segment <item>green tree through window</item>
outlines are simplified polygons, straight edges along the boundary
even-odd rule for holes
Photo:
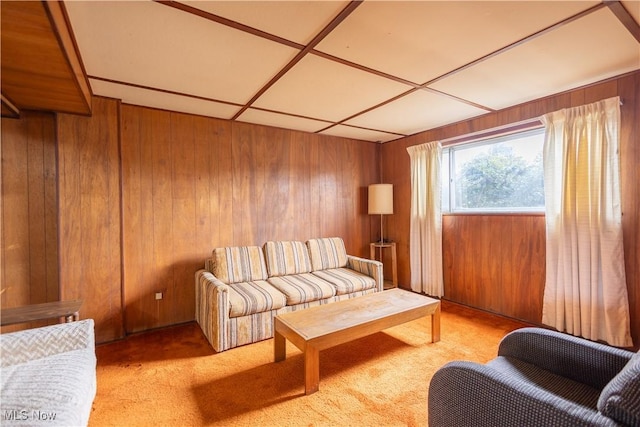
[[[454,212],[475,211],[541,211],[544,207],[544,195],[542,153],[544,135],[541,128],[513,134],[451,147],[446,147],[443,151],[443,208]]]
[[[515,155],[511,147],[499,144],[491,147],[487,152],[476,157],[464,164],[457,177],[457,199],[461,208],[474,208],[478,207],[495,208],[522,208],[544,205],[544,195],[542,175],[542,154],[537,155],[532,162],[528,162],[523,157]]]

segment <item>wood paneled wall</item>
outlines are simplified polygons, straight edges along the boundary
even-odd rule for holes
[[[119,101],[102,98],[93,98],[93,113],[91,117],[63,114],[59,114],[57,122],[59,205],[60,296],[62,300],[83,299],[80,316],[95,319],[96,342],[110,341],[123,336],[122,301],[121,203],[120,190],[119,133]]]
[[[640,178],[640,71],[591,86],[531,102],[385,144],[382,148],[382,174],[384,181],[394,183],[395,213],[387,217],[389,235],[398,242],[398,255],[399,281],[406,287],[410,279],[409,253],[410,168],[406,147],[436,140],[441,140],[533,118],[564,108],[577,106],[619,95],[624,104],[621,108],[621,182],[625,263],[631,315],[632,335],[636,346],[640,345],[640,192],[639,188]],[[467,305],[535,323],[541,320],[545,257],[545,232],[543,216],[447,215],[444,219],[443,242],[445,270],[445,298]]]
[[[545,225],[544,216],[510,215],[445,215],[443,221],[443,258],[445,277],[445,295],[447,299],[508,316],[537,323],[541,322],[542,287],[536,285],[544,282],[545,266]]]
[[[59,300],[58,263],[58,235],[57,212],[55,118],[52,114],[24,112],[19,119],[2,119],[1,149],[2,157],[2,262],[0,287],[3,291],[1,299],[2,309]],[[35,322],[31,324],[2,328],[2,332],[28,327],[41,326],[49,322]]]
[[[3,271],[3,284],[12,280],[19,298],[3,299],[3,306],[42,302],[25,296],[40,292],[43,272],[53,274],[55,294],[47,299],[58,299],[57,260],[59,255],[60,298],[84,300],[80,316],[95,318],[97,342],[106,342],[133,332],[194,320],[194,275],[214,247],[232,245],[261,245],[268,240],[305,240],[313,237],[342,236],[351,255],[368,256],[368,244],[378,225],[366,212],[366,186],[378,181],[379,147],[371,143],[124,105],[115,100],[94,97],[92,117],[58,114],[57,133],[53,116],[49,116],[49,136],[39,144],[50,148],[46,158],[51,170],[44,176],[27,179],[33,168],[25,157],[34,122],[30,114],[10,125],[3,118],[3,161],[10,158],[13,166],[3,173],[3,229],[9,231],[3,241],[3,260],[12,267]],[[46,210],[54,226],[59,216],[59,234],[46,239],[57,251],[47,257],[52,261],[50,270],[34,262],[41,259],[43,251],[27,247],[45,234],[34,231],[41,216],[33,207],[27,216],[28,201],[39,197],[38,185],[55,186],[56,176],[59,181],[59,196],[51,195]],[[35,273],[23,272],[27,262],[34,263]],[[163,300],[155,300],[155,292],[163,292]],[[58,144],[57,171],[54,146]],[[15,185],[15,193],[4,190]],[[9,243],[19,239],[18,247]],[[6,214],[13,204],[16,210]]]
[[[124,295],[127,333],[193,320],[194,316],[194,275],[215,246],[260,245],[269,240],[305,240],[312,237],[341,236],[345,241],[349,253],[366,256],[371,226],[366,210],[366,186],[377,180],[375,144],[254,125],[232,122],[132,106],[122,105],[122,146]],[[163,300],[155,300],[155,292],[163,292]]]
[[[395,185],[395,214],[385,216],[387,235],[398,242],[399,284],[406,287],[409,281],[408,249],[410,184],[408,146],[482,130],[523,120],[565,107],[575,106],[618,95],[623,98],[621,156],[625,258],[634,343],[640,344],[640,166],[640,99],[640,72],[579,90],[546,98],[383,145],[123,105],[113,99],[93,98],[94,116],[52,115],[24,112],[20,119],[2,119],[2,284],[2,308],[57,299],[84,298],[81,316],[96,318],[97,342],[109,341],[132,332],[193,320],[193,275],[214,246],[257,244],[273,239],[306,239],[319,236],[343,236],[350,254],[368,256],[368,242],[377,237],[380,219],[366,214],[366,188],[380,178]],[[445,297],[461,303],[535,323],[540,320],[544,270],[544,228],[542,216],[445,216]],[[155,292],[164,292],[164,300],[155,301]],[[57,168],[54,146],[58,144]]]

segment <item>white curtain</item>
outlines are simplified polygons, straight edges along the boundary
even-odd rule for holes
[[[546,224],[546,281],[544,295],[542,322],[559,330],[594,340],[603,340],[614,346],[632,346],[630,331],[629,309],[625,275],[621,219],[619,156],[620,105],[618,97],[579,107],[557,111],[541,117],[546,129],[544,149],[544,173]]]
[[[441,163],[442,149],[439,142],[433,142],[407,148],[411,161],[411,205],[410,228],[410,260],[411,280],[410,285],[412,290],[433,296],[440,297],[444,295],[443,278],[442,243],[441,186]]]

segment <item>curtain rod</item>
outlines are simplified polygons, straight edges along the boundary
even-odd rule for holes
[[[457,136],[439,140],[442,146],[449,146],[463,143],[468,141],[492,137],[506,134],[528,129],[531,129],[542,126],[542,121],[537,117],[505,125],[478,131],[475,132]]]
[[[440,144],[443,146],[450,146],[478,139],[493,137],[523,130],[530,129],[543,125],[539,117],[535,117],[518,122],[483,130],[439,140]],[[624,106],[624,102],[622,98],[619,99],[620,106]]]

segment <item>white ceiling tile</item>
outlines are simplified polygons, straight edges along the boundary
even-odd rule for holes
[[[491,58],[429,85],[438,90],[487,106],[498,109],[568,90],[640,68],[640,45],[612,13],[607,7]]]
[[[407,135],[484,114],[483,110],[443,95],[420,90],[362,114],[357,115],[410,90],[412,86],[361,70],[368,67],[420,84],[450,72],[596,5],[601,1],[366,1],[353,10],[318,46],[281,77],[236,120],[317,133],[329,124],[355,117],[322,133],[372,141],[389,141]],[[240,111],[240,104],[245,104],[287,65],[299,50],[155,1],[117,1],[64,2],[80,52],[91,82],[95,94],[122,99],[126,103],[229,119]],[[598,11],[431,83],[433,88],[496,110],[589,84],[640,68],[640,45],[606,6]],[[187,5],[300,44],[306,44],[350,2],[346,1],[189,1]],[[622,4],[636,20],[640,19],[640,1],[622,0]],[[358,69],[316,54],[320,51],[360,65]]]
[[[237,103],[245,103],[288,62],[298,53],[297,49],[290,48],[155,2],[147,1],[121,2],[69,2],[65,3],[84,64],[89,75],[164,89]]]
[[[316,47],[319,50],[356,63],[421,84],[499,49],[599,3],[598,1],[555,1],[551,2],[525,1],[365,1]]]
[[[393,97],[409,89],[409,86],[332,61],[323,59],[315,55],[307,55],[258,99],[254,105],[257,107],[331,121],[340,121],[369,107]]]
[[[315,132],[326,127],[332,123],[277,113],[260,110],[252,108],[249,108],[240,115],[237,120],[246,122],[271,126],[289,129],[299,130],[309,132]]]
[[[94,94],[98,95],[122,100],[124,103],[199,115],[218,118],[229,119],[239,111],[240,107],[231,105],[162,92],[145,89],[124,85],[92,79],[89,80]]]
[[[186,4],[202,10],[289,40],[298,43],[306,45],[347,5],[348,1],[187,1]]]
[[[321,132],[320,134],[330,135],[373,142],[386,142],[403,137],[401,136],[373,130],[365,129],[342,125],[338,125]]]
[[[445,96],[422,90],[419,90],[397,100],[356,117],[346,122],[347,124],[383,130],[408,135],[447,124],[459,121],[487,113],[488,111],[469,105]]]

